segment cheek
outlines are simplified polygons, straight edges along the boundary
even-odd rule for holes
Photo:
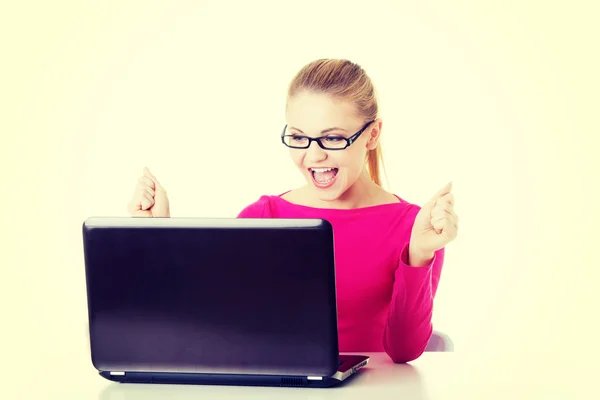
[[[302,166],[303,160],[303,153],[299,151],[290,151],[290,156],[295,165],[300,166],[298,167]]]
[[[361,173],[364,166],[364,161],[363,163],[364,155],[356,152],[350,152],[341,157],[337,160],[337,164],[341,167],[343,167],[349,177],[353,178],[357,177]]]

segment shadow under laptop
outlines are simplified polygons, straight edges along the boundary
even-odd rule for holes
[[[108,383],[99,395],[99,400],[196,400],[200,398],[222,398],[259,399],[263,400],[284,398],[293,399],[295,395],[299,398],[324,399],[347,398],[350,390],[354,396],[361,394],[378,398],[409,398],[413,400],[426,400],[427,396],[423,381],[416,367],[409,364],[398,364],[396,365],[382,365],[378,367],[364,367],[356,374],[350,377],[340,384],[331,388],[307,388],[209,385],[151,384],[130,384]]]

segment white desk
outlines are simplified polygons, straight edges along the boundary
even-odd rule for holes
[[[371,363],[347,383],[337,388],[320,389],[252,387],[204,386],[129,384],[118,384],[107,381],[96,374],[92,368],[75,372],[75,376],[53,378],[46,390],[23,387],[19,398],[32,398],[27,396],[28,390],[35,390],[37,398],[59,399],[144,400],[258,399],[262,400],[277,399],[361,399],[365,400],[392,399],[430,400],[447,399],[477,399],[481,400],[504,399],[525,399],[530,400],[545,399],[559,399],[563,400],[596,398],[597,393],[593,386],[593,370],[585,367],[582,363],[574,364],[558,362],[551,354],[541,355],[525,355],[520,360],[500,355],[469,355],[458,353],[426,353],[411,364],[392,364],[386,354],[372,354]]]

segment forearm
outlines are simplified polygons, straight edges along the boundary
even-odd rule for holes
[[[407,245],[402,252],[398,268],[395,273],[395,280],[393,294],[383,339],[386,352],[394,362],[400,363],[412,361],[420,356],[425,349],[432,333],[432,318],[433,302],[443,259],[443,250],[431,255],[416,253],[411,254]]]

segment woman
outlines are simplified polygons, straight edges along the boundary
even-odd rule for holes
[[[422,354],[432,333],[432,309],[444,259],[444,247],[457,236],[457,217],[450,183],[437,192],[422,208],[380,187],[379,169],[381,162],[380,138],[382,123],[378,116],[378,106],[372,82],[361,67],[347,60],[324,59],[315,61],[302,68],[294,78],[289,88],[286,115],[287,122],[280,139],[289,149],[292,159],[306,179],[307,184],[279,195],[265,195],[243,209],[238,218],[323,218],[332,223],[335,232],[336,273],[338,300],[339,345],[341,352],[372,352],[385,351],[395,363],[411,362]],[[146,167],[128,207],[132,216],[169,217],[169,203],[164,189]]]

